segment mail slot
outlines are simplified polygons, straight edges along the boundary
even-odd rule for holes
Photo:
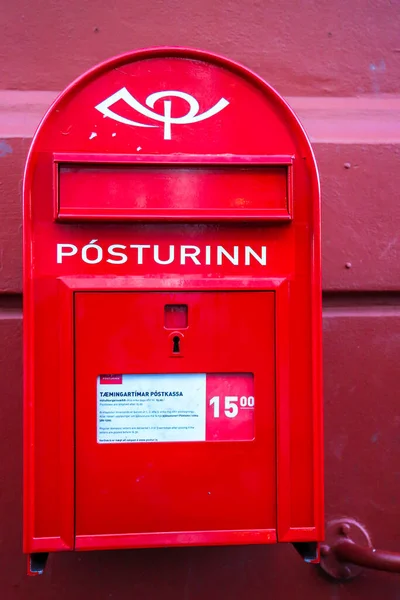
[[[30,574],[42,573],[49,552],[177,546],[293,543],[305,560],[318,561],[318,542],[323,539],[320,232],[318,173],[311,147],[299,122],[284,100],[264,81],[244,67],[222,57],[197,50],[160,48],[134,52],[109,60],[83,75],[59,96],[39,126],[28,157],[24,182],[24,546]]]
[[[243,156],[239,162],[234,160],[196,164],[196,155],[191,160],[171,162],[169,155],[157,159],[162,162],[151,163],[149,157],[123,158],[108,156],[106,164],[85,162],[84,156],[81,163],[65,163],[58,157],[56,176],[56,215],[59,220],[90,220],[99,219],[112,220],[144,218],[178,220],[200,219],[205,220],[232,218],[260,219],[264,218],[291,219],[291,157],[274,158],[274,164],[259,164],[251,157],[251,166],[247,166]]]

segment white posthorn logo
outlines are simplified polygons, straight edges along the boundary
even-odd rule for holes
[[[184,92],[176,91],[165,91],[153,93],[147,97],[145,102],[147,106],[140,104],[130,93],[124,86],[118,91],[94,107],[105,116],[121,123],[138,127],[157,127],[159,125],[147,124],[128,119],[122,116],[110,109],[116,102],[122,100],[132,108],[142,115],[152,120],[160,122],[164,124],[164,140],[171,140],[171,124],[181,125],[200,122],[215,115],[226,107],[229,103],[226,99],[222,98],[212,107],[199,115],[199,103],[194,97]],[[163,114],[153,111],[155,103],[159,100],[166,97],[173,98],[180,98],[186,101],[189,105],[189,109],[187,113],[180,117],[172,117],[172,100],[164,100],[164,110]]]

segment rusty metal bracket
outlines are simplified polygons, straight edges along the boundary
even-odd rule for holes
[[[400,553],[396,553],[373,548],[372,542],[366,529],[354,519],[336,519],[328,523],[326,530],[326,540],[320,549],[321,556],[320,567],[328,574],[335,579],[348,580],[353,578],[360,574],[364,568],[400,573]]]

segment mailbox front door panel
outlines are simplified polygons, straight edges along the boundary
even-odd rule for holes
[[[141,292],[80,292],[75,294],[76,445],[76,547],[101,547],[101,536],[107,536],[107,547],[163,545],[162,536],[170,535],[169,543],[227,543],[234,531],[236,544],[275,541],[276,519],[275,384],[274,293],[262,291]],[[130,543],[118,542],[126,536]]]

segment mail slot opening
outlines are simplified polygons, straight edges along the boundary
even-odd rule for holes
[[[145,218],[175,218],[217,217],[226,218],[278,217],[290,218],[289,211],[290,190],[289,165],[205,164],[103,164],[66,162],[58,164],[57,177],[56,219],[61,220],[81,220]]]

